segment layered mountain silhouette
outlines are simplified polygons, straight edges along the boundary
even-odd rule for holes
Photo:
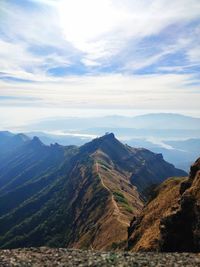
[[[127,238],[127,228],[134,215],[138,216],[143,207],[149,188],[164,181],[167,177],[178,176],[186,176],[185,172],[176,168],[164,160],[161,154],[157,154],[142,148],[133,148],[118,141],[112,133],[106,135],[96,139],[80,147],[72,146],[63,146],[56,144],[48,146],[43,144],[37,136],[31,139],[22,134],[15,135],[8,132],[0,132],[0,248],[7,248],[39,246],[67,247],[101,249],[122,248],[126,246]]]
[[[189,178],[172,178],[165,181],[155,190],[151,200],[146,206],[141,214],[137,218],[135,217],[132,221],[129,230],[129,240],[128,245],[130,250],[135,251],[153,251],[176,252],[200,252],[200,157],[191,167]]]

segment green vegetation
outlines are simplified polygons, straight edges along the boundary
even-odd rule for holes
[[[102,165],[101,168],[106,171],[108,171],[108,168]]]
[[[129,211],[127,212],[131,213],[133,212],[133,208],[131,207],[127,199],[125,198],[124,194],[118,191],[114,191],[116,192],[113,192],[114,197],[116,201],[124,207],[126,211]]]
[[[124,206],[127,212],[128,211],[129,213],[133,213],[133,208],[129,205],[124,205]]]
[[[97,163],[101,165],[102,168],[106,170],[110,169],[110,165],[106,163],[106,162],[102,160],[98,160]]]
[[[120,191],[117,191],[113,192],[114,197],[117,202],[119,203],[128,205],[129,204],[127,200],[123,194],[124,193],[118,192]]]

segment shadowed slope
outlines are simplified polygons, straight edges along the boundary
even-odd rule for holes
[[[162,251],[195,252],[200,251],[200,204],[200,160],[198,159],[191,167],[191,169],[189,178],[172,178],[166,181],[158,187],[154,193],[153,199],[148,203],[139,217],[133,220],[129,229],[129,249],[136,251]]]

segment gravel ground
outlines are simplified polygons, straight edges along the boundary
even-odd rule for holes
[[[56,266],[63,267],[80,266],[84,267],[88,266],[97,267],[111,266],[124,267],[122,266],[139,267],[155,266],[162,267],[160,266],[168,267],[166,266],[181,267],[200,266],[200,254],[182,253],[138,253],[120,252],[122,253],[106,252],[88,251],[69,249],[52,249],[43,247],[41,248],[15,249],[13,250],[0,250],[0,267],[6,267],[21,266],[25,267],[32,266],[39,267],[43,266],[50,267]]]

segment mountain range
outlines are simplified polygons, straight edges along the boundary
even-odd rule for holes
[[[75,146],[63,146],[58,144],[46,145],[37,137],[30,138],[23,134],[13,134],[9,132],[0,132],[0,248],[7,248],[42,246],[85,248],[104,250],[125,248],[127,243],[127,230],[133,217],[138,217],[141,213],[150,191],[155,186],[165,181],[168,177],[181,176],[187,176],[186,172],[176,168],[164,160],[162,154],[157,154],[143,148],[134,148],[123,144],[111,133],[95,139],[79,147]]]
[[[44,144],[49,145],[56,142],[64,146],[71,145],[82,145],[98,136],[102,136],[105,132],[114,132],[118,139],[122,142],[135,147],[144,147],[156,153],[162,153],[165,160],[171,162],[178,168],[184,169],[187,172],[191,164],[198,156],[198,152],[200,148],[200,119],[183,115],[170,113],[154,113],[132,117],[121,116],[91,117],[86,118],[76,117],[50,118],[21,127],[17,126],[17,131],[21,131],[31,138],[37,135]]]
[[[178,168],[182,169],[188,172],[190,166],[195,160],[198,157],[200,148],[200,139],[173,140],[165,140],[163,141],[150,138],[151,139],[137,138],[123,139],[119,138],[120,141],[134,147],[144,147],[156,153],[162,153],[165,160],[170,162]],[[69,134],[65,135],[39,132],[28,132],[25,134],[31,138],[33,138],[36,134],[44,144],[49,145],[56,142],[65,146],[71,144],[80,146],[92,140],[93,136],[77,135]]]
[[[171,113],[150,113],[148,114],[130,117],[126,116],[119,116],[115,115],[99,117],[64,117],[43,119],[42,121],[32,123],[26,126],[29,130],[32,129],[40,131],[46,131],[44,130],[53,131],[57,130],[60,131],[66,131],[73,130],[77,131],[91,129],[101,129],[106,128],[110,131],[112,129],[142,129],[170,130],[168,129],[175,130],[200,130],[200,118],[196,118],[179,114]]]

